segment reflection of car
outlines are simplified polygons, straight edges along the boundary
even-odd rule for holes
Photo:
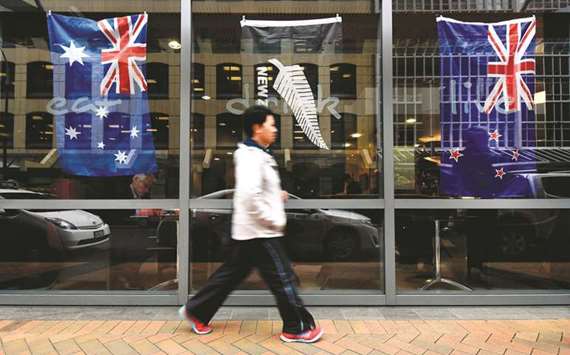
[[[315,258],[334,260],[348,260],[370,256],[378,256],[380,244],[380,227],[373,224],[370,218],[360,214],[342,210],[306,208],[306,209],[287,209],[287,225],[284,242],[293,258]],[[229,240],[231,224],[231,210],[227,209],[206,208],[191,210],[192,257],[196,260],[207,258],[217,258],[221,255],[222,247],[225,241]],[[167,226],[168,221],[163,221],[159,226],[158,237],[160,241],[170,240],[170,245],[175,242],[175,229]],[[233,190],[223,190],[200,197],[209,200],[233,198]],[[300,199],[296,195],[289,194],[289,199]]]
[[[109,226],[97,216],[88,212],[80,210],[59,210],[55,211],[11,209],[9,210],[0,210],[0,229],[4,238],[11,238],[15,242],[6,245],[26,247],[38,247],[54,250],[67,250],[84,248],[100,244],[108,241],[111,233]],[[0,199],[46,199],[46,195],[30,191],[9,189],[0,189]]]

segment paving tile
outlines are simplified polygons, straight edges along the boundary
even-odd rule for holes
[[[356,353],[361,354],[367,354],[371,352],[373,348],[362,343],[357,336],[348,335],[348,336],[342,338],[334,343],[344,347]]]
[[[202,354],[206,355],[213,354],[219,354],[218,352],[209,346],[196,339],[195,339],[187,341],[181,344],[184,348],[196,354]]]
[[[150,321],[147,325],[140,333],[144,335],[153,335],[157,334],[162,327],[166,324],[166,321]]]
[[[166,321],[166,323],[159,329],[158,333],[174,333],[178,327],[179,327],[182,322],[180,321]]]
[[[354,332],[353,328],[351,326],[350,322],[346,320],[334,320],[334,323],[336,328],[339,333],[353,334]]]
[[[13,354],[11,353],[17,354],[15,353],[29,352],[30,350],[28,346],[28,345],[24,339],[19,339],[7,342],[3,342],[3,347],[6,354]]]
[[[72,339],[62,341],[58,342],[52,342],[53,345],[58,353],[63,355],[72,354],[79,352],[81,352],[81,349],[76,342]]]
[[[240,334],[252,334],[256,333],[257,327],[257,321],[255,320],[243,320],[241,324],[239,331]]]
[[[234,343],[235,347],[236,347],[249,354],[262,354],[266,352],[268,350],[264,347],[260,346],[257,342],[250,340],[250,338],[244,338],[239,340]]]
[[[135,342],[129,342],[129,345],[136,351],[140,354],[146,355],[161,353],[161,350],[156,346],[146,339],[145,339]]]
[[[123,340],[115,340],[117,341],[110,342],[105,344],[105,346],[112,354],[131,355],[138,355],[138,352],[134,349],[126,342]]]
[[[160,351],[162,351],[168,354],[181,354],[186,352],[190,349],[187,349],[176,342],[170,339],[153,344],[156,346],[162,350]]]
[[[82,343],[78,343],[79,346],[82,350],[83,351],[88,354],[111,354],[111,353],[102,343],[95,339]]]
[[[518,311],[521,307],[468,307],[467,311],[480,313],[467,319],[458,319],[463,310],[456,307],[413,308],[409,307],[381,308],[375,307],[310,307],[313,313],[344,314],[337,318],[317,318],[317,322],[325,331],[325,336],[317,344],[284,344],[278,338],[282,325],[281,319],[262,318],[253,319],[212,320],[213,333],[203,336],[193,335],[187,323],[169,318],[164,319],[156,318],[157,312],[174,316],[176,307],[163,307],[155,309],[147,307],[113,307],[120,319],[107,319],[96,317],[98,311],[108,316],[110,308],[102,307],[84,309],[76,306],[70,309],[81,313],[79,317],[66,310],[67,321],[63,316],[51,317],[57,313],[52,307],[31,310],[19,309],[18,319],[0,319],[0,354],[24,353],[41,354],[72,354],[76,353],[99,354],[160,354],[181,353],[213,354],[220,353],[243,354],[421,354],[551,354],[570,355],[570,318],[552,318],[567,311],[564,307],[552,308],[536,308],[533,313],[527,308],[518,313],[530,318],[500,319]],[[223,312],[248,318],[253,314],[245,307],[223,307]],[[404,314],[403,318],[382,319],[384,309],[393,314]],[[537,319],[530,316],[550,309],[551,318]],[[253,308],[258,315],[271,314],[276,308]],[[0,315],[15,316],[0,307]],[[24,318],[31,315],[41,318]],[[410,313],[416,313],[416,318],[411,317]]]

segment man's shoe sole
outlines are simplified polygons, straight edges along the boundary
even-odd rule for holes
[[[210,333],[214,330],[211,329],[207,331],[201,332],[199,331],[195,328],[193,322],[192,325],[192,331],[196,334],[201,335],[205,335]]]
[[[301,339],[303,338],[292,339],[285,337],[282,335],[280,335],[280,339],[285,342],[290,343],[296,342],[301,343],[313,343],[317,341],[321,338],[324,333],[324,330],[321,329],[320,333],[318,335],[311,339]]]
[[[210,333],[214,330],[213,329],[209,329],[208,331],[202,331],[204,332],[198,331],[195,327],[194,322],[188,317],[186,313],[185,306],[183,306],[179,308],[178,312],[180,317],[185,320],[189,322],[191,326],[192,331],[196,334],[201,335],[205,335]]]

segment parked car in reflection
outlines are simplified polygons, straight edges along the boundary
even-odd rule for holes
[[[0,209],[0,234],[4,242],[3,253],[10,255],[21,255],[33,250],[37,252],[39,257],[44,257],[68,250],[81,249],[101,244],[108,241],[111,234],[110,227],[99,217],[91,213],[81,210],[56,210]],[[16,189],[0,189],[0,199],[47,199],[48,195],[31,191]]]
[[[372,223],[371,218],[357,213],[335,209],[304,208],[286,210],[287,220],[284,242],[292,258],[297,260],[301,259],[343,261],[378,257],[380,246],[381,227]],[[230,241],[231,217],[232,211],[228,209],[216,208],[191,209],[191,253],[193,260],[217,260],[222,257],[224,244]],[[164,218],[159,225],[157,234],[159,245],[176,245],[175,230],[172,224],[176,218],[168,218],[168,211]],[[231,200],[233,196],[233,189],[217,191],[199,198],[206,200]],[[300,200],[297,196],[289,194],[289,200]]]

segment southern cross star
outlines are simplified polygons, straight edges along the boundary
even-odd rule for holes
[[[134,125],[130,131],[130,136],[131,138],[138,137],[138,133],[141,132],[137,129],[136,125],[135,127]]]
[[[118,153],[113,155],[116,157],[115,160],[116,161],[120,164],[126,164],[128,159],[127,153],[119,150],[118,149]]]
[[[82,133],[80,132],[78,132],[74,127],[70,126],[69,128],[65,128],[65,135],[70,137],[70,140],[77,139],[78,139],[78,135]]]
[[[104,141],[103,143],[102,141],[98,143],[97,146],[98,149],[104,149],[105,146]]]
[[[95,111],[95,115],[101,119],[106,118],[108,117],[109,112],[106,106],[98,106]]]
[[[84,65],[83,60],[83,58],[88,58],[89,56],[83,52],[85,48],[86,47],[75,47],[73,40],[72,40],[69,47],[60,44],[59,46],[66,52],[59,57],[62,58],[68,58],[69,60],[69,66],[73,65],[73,63],[77,61],[78,62],[82,65]]]

